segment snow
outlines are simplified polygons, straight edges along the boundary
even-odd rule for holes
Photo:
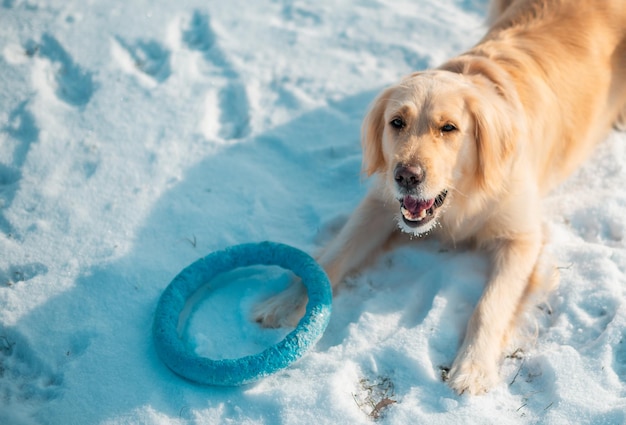
[[[176,274],[199,257],[234,244],[274,239],[315,254],[346,219],[370,184],[360,173],[359,124],[369,103],[382,88],[414,70],[434,66],[473,44],[483,33],[486,0],[362,1],[207,1],[3,0],[0,7],[0,424],[368,424],[374,419],[385,424],[526,423],[626,423],[626,167],[626,135],[612,133],[587,164],[545,200],[543,213],[551,236],[550,249],[560,268],[561,283],[539,319],[537,336],[501,366],[502,382],[484,397],[456,396],[441,379],[442,370],[452,362],[468,318],[484,284],[488,266],[480,252],[444,251],[433,241],[396,248],[347,281],[334,301],[332,319],[321,341],[296,364],[251,386],[222,388],[198,386],[173,375],[157,358],[151,340],[151,323],[158,296]],[[234,356],[258,350],[280,339],[285,331],[261,330],[247,318],[254,303],[283,287],[289,279],[273,270],[256,270],[248,276],[237,273],[230,284],[201,300],[185,333],[198,352],[213,356]]]

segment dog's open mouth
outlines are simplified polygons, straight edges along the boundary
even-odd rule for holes
[[[435,211],[443,205],[448,192],[444,190],[435,198],[427,200],[420,199],[413,196],[407,195],[400,199],[401,211],[404,223],[408,226],[413,228],[423,226],[435,218]]]

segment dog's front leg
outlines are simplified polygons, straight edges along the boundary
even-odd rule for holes
[[[339,233],[321,253],[318,260],[327,273],[334,290],[347,274],[362,265],[368,257],[380,250],[381,246],[387,241],[397,225],[393,217],[397,212],[396,204],[381,200],[377,190],[371,190],[357,208]]]
[[[348,273],[359,266],[386,242],[396,226],[393,218],[394,210],[379,198],[377,190],[372,190],[355,210],[340,232],[318,257],[318,261],[327,273],[334,289]],[[284,291],[257,305],[252,314],[253,319],[265,327],[295,326],[304,313],[308,299],[305,288],[298,280]]]
[[[498,242],[493,252],[493,264],[492,275],[478,304],[468,324],[464,341],[451,368],[448,379],[451,387],[459,393],[480,394],[486,392],[498,382],[498,367],[508,334],[513,329],[516,316],[541,249],[541,235],[532,233],[521,236],[515,239]]]

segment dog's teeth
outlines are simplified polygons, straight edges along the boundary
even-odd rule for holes
[[[402,207],[401,208],[401,212],[403,216],[407,219],[410,219],[410,213],[406,208]]]
[[[403,207],[401,207],[401,212],[406,219],[410,221],[417,221],[415,222],[421,221],[425,216],[425,211],[421,211],[420,216],[416,217],[414,217],[412,213],[410,211]]]
[[[426,210],[421,210],[419,217],[421,219],[425,218],[427,214]]]

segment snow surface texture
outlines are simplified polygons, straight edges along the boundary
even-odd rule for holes
[[[259,243],[251,243],[236,245],[212,253],[188,266],[175,277],[161,296],[156,310],[153,331],[155,349],[166,365],[181,376],[198,383],[213,385],[234,386],[251,383],[286,367],[298,359],[314,344],[320,339],[330,320],[332,297],[331,284],[325,272],[309,254],[288,245],[266,241]],[[256,265],[277,266],[298,276],[307,289],[308,301],[305,314],[293,331],[282,340],[259,353],[238,357],[216,359],[198,355],[194,346],[187,343],[183,329],[198,302],[195,298],[199,292],[204,296],[211,296],[220,275]],[[222,278],[220,283],[226,283]]]
[[[211,0],[150,1],[0,0],[0,418],[0,424],[368,424],[374,418],[385,424],[531,423],[562,424],[626,423],[626,136],[612,133],[593,158],[545,201],[543,214],[552,235],[550,248],[561,270],[561,284],[541,318],[535,343],[503,361],[501,384],[483,397],[456,396],[440,378],[453,359],[465,326],[486,279],[487,265],[481,253],[444,251],[433,241],[395,249],[347,281],[333,301],[333,314],[322,340],[294,365],[253,385],[235,388],[204,387],[177,378],[158,358],[152,342],[151,327],[158,298],[169,282],[187,265],[213,251],[240,243],[275,240],[315,254],[342,224],[366,191],[369,183],[360,176],[359,125],[368,105],[382,88],[414,70],[435,66],[472,45],[482,36],[487,4],[484,0],[363,1]],[[253,305],[286,285],[290,279],[271,269],[236,275],[231,284],[201,300],[190,320],[186,336],[202,356],[237,356],[260,351],[284,337],[285,330],[261,330],[247,319]]]

